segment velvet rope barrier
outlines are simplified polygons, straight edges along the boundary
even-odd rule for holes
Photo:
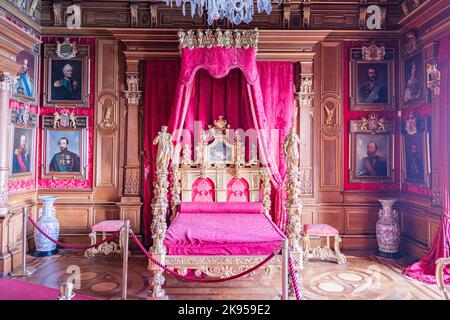
[[[119,229],[113,234],[109,237],[95,244],[94,244],[87,246],[82,246],[66,244],[58,241],[52,238],[43,231],[29,215],[28,219],[35,228],[45,237],[52,242],[61,247],[69,249],[84,250],[85,250],[100,246],[102,244],[110,241],[114,239],[121,231],[123,227]]]
[[[290,253],[288,259],[289,271],[291,275],[293,286],[296,298],[296,300],[303,300],[303,298],[300,292],[296,276],[295,277],[295,272],[292,259]]]
[[[142,244],[137,238],[133,231],[130,229],[131,236],[142,251],[147,257],[148,259],[168,273],[180,279],[194,282],[215,283],[228,281],[242,277],[260,268],[276,255],[281,249],[281,247],[275,250],[261,262],[254,266],[255,267],[250,268],[243,272],[235,275],[223,278],[215,279],[206,279],[199,277],[181,275],[164,265],[154,258],[147,251]]]

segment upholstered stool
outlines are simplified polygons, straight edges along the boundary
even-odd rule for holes
[[[90,248],[85,251],[85,257],[93,258],[95,254],[100,253],[107,255],[111,253],[122,253],[124,231],[122,227],[124,226],[124,220],[106,220],[92,226],[91,232],[89,236],[91,240],[91,246],[97,242],[96,236],[98,232],[102,232],[102,240],[106,239],[107,233],[113,233],[117,231],[122,228],[122,230],[119,235],[119,243],[111,242],[107,243],[107,241],[96,248]]]
[[[319,258],[322,260],[326,260],[330,259],[335,261],[339,264],[346,263],[346,258],[340,251],[339,245],[342,240],[341,239],[337,230],[331,226],[326,224],[305,224],[303,228],[304,252],[305,250],[304,258],[304,262],[308,262],[310,257],[315,258]],[[313,249],[310,255],[310,237],[326,237],[326,247],[319,246]],[[334,252],[330,247],[330,237],[334,237]]]

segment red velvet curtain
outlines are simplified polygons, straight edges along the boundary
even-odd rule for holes
[[[204,129],[222,114],[228,121],[232,128],[246,130],[253,127],[252,117],[249,108],[249,101],[246,78],[240,69],[232,69],[226,76],[218,79],[214,78],[205,70],[199,70],[195,76],[190,97],[188,110],[184,127],[193,133],[194,127],[194,121],[201,120]],[[144,150],[146,154],[144,169],[144,201],[143,218],[144,236],[147,244],[150,243],[151,204],[152,192],[152,183],[154,167],[151,161],[156,155],[156,150],[152,145],[152,141],[162,126],[171,122],[174,115],[170,113],[175,95],[180,68],[180,62],[167,60],[147,61],[144,97]],[[293,64],[288,62],[258,62],[257,64],[261,86],[261,92],[269,128],[281,128],[282,133],[287,132],[292,124],[293,100]],[[275,205],[274,194],[271,202]]]
[[[170,115],[170,110],[179,75],[180,67],[180,62],[177,60],[151,60],[146,63],[145,69],[144,88],[144,126],[143,130],[144,140],[144,151],[143,162],[144,166],[143,193],[143,220],[142,229],[144,244],[149,246],[151,239],[150,229],[151,219],[151,209],[150,205],[153,194],[152,182],[155,169],[152,160],[156,158],[156,148],[153,147],[152,143],[162,125],[167,125]]]
[[[440,132],[444,132],[440,146],[431,146],[439,148],[439,164],[441,181],[442,211],[441,223],[430,250],[426,256],[420,261],[408,267],[404,272],[405,275],[426,283],[432,284],[436,283],[435,270],[436,272],[436,260],[440,258],[446,258],[450,256],[450,171],[450,112],[449,99],[450,77],[449,71],[450,61],[450,36],[446,36],[441,42],[439,50],[438,67],[441,73],[440,89],[441,89],[440,95],[437,97],[439,105],[440,111],[439,123],[432,124],[439,127]],[[450,283],[450,265],[444,269],[444,280],[446,284]]]

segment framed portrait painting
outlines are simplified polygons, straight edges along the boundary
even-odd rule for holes
[[[422,104],[427,102],[427,96],[428,92],[426,88],[426,73],[424,65],[423,57],[423,53],[419,52],[410,56],[408,56],[403,59],[401,77],[402,86],[401,87],[401,95],[402,107],[405,108]]]
[[[350,155],[349,159],[350,177],[350,182],[364,183],[373,182],[393,182],[394,178],[394,159],[393,155],[394,143],[394,123],[388,122],[383,118],[379,119],[374,113],[368,119],[364,118],[361,120],[354,120],[350,121]]]
[[[393,83],[393,60],[382,61],[376,62],[372,61],[352,60],[351,65],[351,79],[350,83],[351,90],[350,94],[351,98],[351,108],[354,110],[390,110],[394,109],[394,101],[395,93]]]
[[[59,57],[56,53],[56,45],[45,45],[44,50],[45,65],[44,68],[45,85],[44,96],[44,105],[48,107],[53,107],[57,106],[64,107],[72,106],[81,107],[88,107],[89,85],[89,47],[85,45],[81,45],[77,46],[76,56],[69,58],[65,58]]]
[[[430,138],[430,126],[431,121],[430,117],[416,117],[412,112],[409,117],[404,121],[402,121],[402,182],[411,185],[416,185],[429,188],[431,185],[431,161]]]
[[[22,107],[19,111],[15,110],[12,110],[11,123],[10,159],[10,180],[19,179],[25,179],[32,178],[34,174],[35,145],[36,131],[36,116],[26,107]]]
[[[87,151],[87,117],[77,117],[75,123],[68,121],[61,121],[65,116],[58,116],[57,123],[55,117],[47,116],[43,116],[43,137],[44,145],[42,179],[54,178],[63,179],[86,179]]]
[[[27,102],[32,104],[36,104],[37,100],[37,89],[38,67],[38,55],[33,52],[24,50],[19,53],[16,58],[17,64],[18,62],[20,66],[17,75],[17,80],[14,86],[13,91],[13,98],[16,98],[17,100]]]

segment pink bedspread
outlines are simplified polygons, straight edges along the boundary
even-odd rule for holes
[[[263,205],[259,202],[181,202],[179,208],[178,212],[181,213],[240,213],[255,214],[264,213]]]
[[[164,243],[167,249],[169,255],[265,255],[269,254],[281,246],[285,236],[267,216],[263,213],[257,213],[253,214],[245,213],[213,212],[218,210],[211,209],[212,213],[189,213],[179,212],[167,231]],[[215,203],[209,203],[209,207],[213,208]]]

